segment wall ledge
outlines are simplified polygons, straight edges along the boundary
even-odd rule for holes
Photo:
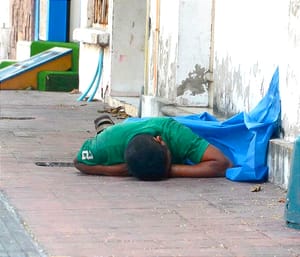
[[[288,189],[288,184],[289,178],[292,159],[293,149],[293,143],[282,139],[271,139],[269,142],[268,156],[269,178],[269,182],[270,182],[284,189]]]
[[[99,45],[102,47],[104,47],[108,46],[109,42],[110,34],[106,31],[99,28],[76,28],[73,32],[73,40],[76,41],[84,43]]]

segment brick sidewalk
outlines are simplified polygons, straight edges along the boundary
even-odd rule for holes
[[[62,93],[27,91],[0,91],[1,110],[0,131],[1,153],[1,187],[7,196],[9,202],[27,225],[26,229],[49,256],[91,257],[110,256],[124,257],[177,256],[209,257],[213,256],[232,257],[259,257],[274,256],[279,257],[300,256],[300,231],[286,227],[283,215],[285,205],[282,201],[285,197],[285,192],[269,183],[261,184],[262,191],[252,192],[253,184],[232,182],[223,178],[211,179],[174,179],[158,182],[142,182],[128,177],[122,178],[80,175],[73,167],[51,167],[37,166],[35,162],[71,162],[82,143],[86,138],[94,135],[93,120],[104,107],[102,102],[81,103],[76,101],[77,95]],[[0,239],[4,238],[1,230]]]
[[[25,228],[25,224],[22,224],[22,221],[15,212],[13,207],[9,205],[5,196],[0,192],[0,254],[1,257],[18,256],[42,257],[45,256],[43,252],[32,238],[28,233]]]

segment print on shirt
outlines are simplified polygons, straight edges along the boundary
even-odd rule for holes
[[[92,160],[93,159],[93,155],[91,151],[89,150],[83,150],[82,153],[82,160]]]

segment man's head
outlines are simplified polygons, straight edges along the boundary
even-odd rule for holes
[[[171,158],[170,153],[167,146],[160,137],[154,137],[151,135],[146,134],[142,134],[134,137],[129,143],[125,151],[125,160],[132,175],[138,178],[138,179],[150,181],[161,180],[168,177],[168,173],[170,168],[171,162]]]

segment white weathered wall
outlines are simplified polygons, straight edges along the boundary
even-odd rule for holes
[[[111,25],[112,26],[111,43],[111,95],[116,96],[139,96],[144,82],[145,38],[146,14],[146,1],[134,0],[113,0],[113,13]]]
[[[148,69],[146,85],[147,87],[146,94],[166,98],[171,102],[175,102],[185,105],[202,105],[203,94],[206,103],[208,99],[207,92],[203,91],[202,82],[203,71],[209,69],[211,30],[211,0],[205,0],[201,1],[193,0],[166,0],[162,1],[152,0],[150,3],[150,10],[151,26],[148,51]],[[189,89],[194,95],[183,100],[181,95]],[[177,101],[180,95],[182,101]]]
[[[176,96],[176,82],[178,74],[178,69],[177,65],[178,61],[178,47],[179,42],[178,38],[179,22],[179,1],[165,0],[167,1],[160,1],[159,30],[156,53],[157,55],[157,96],[164,97],[168,99],[174,99]],[[156,12],[154,12],[152,16],[156,17]],[[155,33],[156,28],[155,26],[153,32]]]
[[[179,37],[178,60],[179,65],[178,70],[178,74],[176,84],[180,85],[182,81],[186,79],[188,74],[194,70],[197,64],[208,69],[209,67],[210,48],[211,32],[211,14],[212,0],[181,0],[179,8]]]
[[[5,1],[1,1],[0,16],[0,60],[3,59],[8,59],[8,55],[9,47],[8,45],[10,41],[10,34],[11,28],[10,19],[10,15],[9,0],[3,0]]]
[[[80,19],[81,13],[81,1],[79,0],[73,0],[71,1],[70,2],[70,18],[69,35],[69,41],[73,41],[73,30],[76,28],[80,27],[80,23],[81,17]]]
[[[93,0],[81,0],[80,9],[81,7],[80,18],[80,27],[83,28],[87,28],[92,27],[93,23]],[[111,6],[110,7],[111,9]]]
[[[47,36],[47,30],[46,26],[47,22],[47,9],[49,4],[49,0],[40,0],[39,5],[39,33],[38,38],[41,40],[46,40]]]
[[[288,42],[286,54],[287,58],[286,76],[285,80],[282,85],[281,95],[282,97],[282,121],[286,139],[292,139],[294,142],[294,138],[298,135],[300,135],[300,0],[291,0],[289,7],[289,18],[287,27],[288,29]]]
[[[283,0],[246,0],[242,1],[236,0],[215,0],[215,9],[214,74],[214,108],[228,116],[241,111],[250,111],[264,95],[268,89],[269,83],[276,67],[279,66],[280,74],[280,91],[282,102],[282,115],[285,138],[293,140],[294,136],[300,132],[300,92],[299,87],[300,75],[299,71],[300,63],[300,0],[294,0],[289,1]]]
[[[10,9],[9,11],[10,1],[8,0],[3,0],[1,1],[0,16],[0,26],[1,28],[6,27],[7,27],[11,24],[9,23],[10,21]]]

